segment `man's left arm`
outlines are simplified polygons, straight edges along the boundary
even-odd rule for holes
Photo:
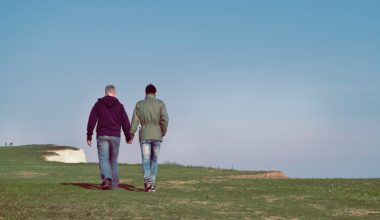
[[[139,103],[137,103],[132,117],[131,128],[130,132],[132,136],[132,140],[133,139],[136,132],[139,124],[140,122],[139,123],[139,118],[138,113]]]
[[[160,125],[163,137],[164,136],[166,135],[169,121],[169,119],[165,104],[163,102],[160,112]]]

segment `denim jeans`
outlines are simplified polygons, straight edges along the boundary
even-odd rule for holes
[[[118,162],[117,160],[119,152],[120,141],[120,137],[106,136],[101,136],[97,137],[97,145],[99,161],[99,165],[101,177],[102,180],[108,179],[106,178],[112,179],[112,187],[117,189],[119,181],[118,168]]]
[[[162,141],[152,140],[144,140],[140,142],[140,143],[142,158],[142,168],[144,176],[144,180],[145,182],[149,180],[153,182],[154,185],[155,183],[158,170],[158,158],[161,142]]]

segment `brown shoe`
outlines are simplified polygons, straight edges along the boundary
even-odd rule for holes
[[[102,183],[100,188],[102,189],[100,190],[111,190],[112,188],[112,181],[109,179],[105,179]]]
[[[151,192],[152,182],[150,180],[147,180],[147,182],[146,180],[144,184],[145,192]]]

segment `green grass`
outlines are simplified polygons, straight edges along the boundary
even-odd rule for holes
[[[140,165],[120,165],[121,189],[110,191],[101,191],[96,188],[99,183],[99,172],[97,164],[67,164],[43,161],[42,156],[46,151],[56,147],[47,145],[31,145],[31,146],[0,148],[0,219],[295,219],[380,219],[380,179],[253,179],[245,178],[239,179],[231,178],[231,175],[254,174],[264,172],[226,170],[201,167],[188,167],[168,164],[159,166],[158,189],[157,193],[147,193],[141,192],[143,185]]]

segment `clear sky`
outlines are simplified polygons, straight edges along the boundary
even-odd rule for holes
[[[170,118],[168,134],[163,144],[160,156],[160,162],[170,161],[187,164],[251,170],[280,170],[290,177],[380,177],[380,1],[358,0],[313,1],[309,0],[227,1],[216,0],[172,1],[40,1],[0,0],[0,144],[12,141],[16,144],[47,143],[76,146],[85,149],[88,161],[97,161],[96,148],[86,146],[86,126],[89,113],[97,98],[102,97],[105,84],[114,84],[118,90],[118,97],[131,115],[136,102],[143,98],[145,85],[152,82],[158,89],[158,97],[166,102]],[[121,144],[120,162],[138,163],[141,159],[138,143],[136,139],[133,145]]]

